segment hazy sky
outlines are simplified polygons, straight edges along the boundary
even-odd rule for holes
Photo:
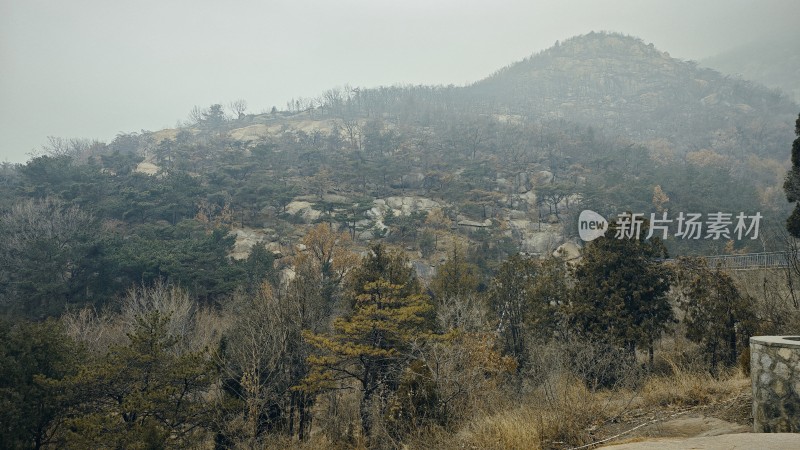
[[[194,107],[245,99],[251,113],[270,109],[273,105],[282,110],[291,97],[316,97],[324,90],[346,84],[367,87],[397,84],[464,84],[479,80],[502,67],[574,35],[604,30],[634,35],[681,59],[701,59],[770,34],[786,32],[795,27],[800,13],[799,0],[529,0],[525,1],[419,0],[127,0],[0,0],[0,161],[25,162],[29,152],[45,143],[47,136],[112,140],[117,133],[172,127]]]

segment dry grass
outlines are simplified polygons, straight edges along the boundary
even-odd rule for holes
[[[445,426],[430,426],[417,429],[400,442],[382,438],[375,448],[428,449],[561,449],[581,446],[615,436],[619,439],[637,439],[639,431],[629,432],[645,426],[655,418],[695,411],[705,414],[717,414],[749,388],[749,378],[740,370],[732,370],[715,378],[708,374],[698,347],[682,339],[671,339],[663,341],[656,359],[657,371],[647,376],[644,371],[636,373],[637,381],[615,389],[590,389],[557,360],[541,359],[542,370],[538,372],[535,384],[518,386],[515,390],[510,384],[488,384],[479,389],[479,393],[461,405],[457,419]],[[363,448],[363,442],[345,432],[348,424],[357,426],[356,404],[352,398],[347,401],[339,394],[317,404],[316,433],[308,443],[284,442],[288,448]]]
[[[750,384],[749,376],[743,372],[741,367],[724,372],[715,377],[710,374],[702,358],[702,353],[697,344],[691,343],[682,338],[674,337],[661,341],[662,348],[656,359],[657,373],[646,380],[640,390],[642,403],[645,407],[690,406],[706,405],[735,396]]]
[[[559,448],[591,442],[591,430],[611,413],[606,394],[592,393],[581,383],[570,377],[554,379],[523,398],[506,398],[475,413],[472,419],[451,432],[441,429],[433,430],[426,436],[421,436],[408,444],[408,448],[469,449],[537,449]]]
[[[737,396],[751,381],[739,371],[737,371],[717,378],[713,377],[706,373],[677,372],[670,376],[653,377],[646,382],[641,392],[645,406],[693,406],[710,404],[720,400],[726,399]]]
[[[649,377],[638,390],[618,389],[592,392],[581,383],[568,378],[555,378],[524,397],[499,402],[490,410],[476,412],[472,419],[455,430],[433,430],[426,436],[419,436],[407,445],[409,449],[437,448],[444,449],[559,449],[579,446],[598,441],[639,425],[643,417],[649,420],[661,410],[674,411],[674,408],[691,408],[696,406],[717,405],[737,397],[749,387],[749,378],[737,369],[716,378],[703,372],[691,371],[673,367],[672,374]],[[635,439],[635,434],[629,437]]]
[[[635,391],[623,389],[592,392],[570,376],[554,376],[537,389],[523,396],[513,396],[498,390],[494,401],[475,406],[471,417],[452,429],[433,427],[421,430],[402,443],[396,442],[397,448],[415,449],[560,449],[581,446],[615,435],[659,415],[658,410],[675,411],[675,408],[691,408],[696,406],[715,405],[735,398],[749,387],[749,378],[737,370],[716,378],[701,372],[693,372],[674,368],[674,373],[667,375],[652,376],[641,384],[641,388]],[[347,443],[333,441],[319,432],[307,442],[301,444],[296,441],[271,442],[269,448],[364,448],[358,441]],[[628,440],[637,440],[636,433],[628,435]]]
[[[454,448],[485,449],[533,449],[542,448],[541,441],[542,411],[530,406],[524,406],[478,418],[467,424],[455,437],[452,442]]]

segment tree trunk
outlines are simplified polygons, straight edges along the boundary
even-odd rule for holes
[[[360,402],[360,417],[362,429],[362,434],[364,439],[364,443],[367,448],[369,448],[370,444],[372,428],[372,420],[370,407],[373,390],[369,389],[370,390],[365,390]]]

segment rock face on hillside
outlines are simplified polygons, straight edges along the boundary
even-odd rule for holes
[[[308,201],[296,200],[288,204],[285,209],[286,213],[295,216],[300,216],[305,223],[311,223],[320,218],[322,214],[320,210],[314,209],[314,204]]]
[[[383,204],[392,209],[395,215],[408,215],[414,212],[427,212],[435,208],[439,208],[442,206],[440,203],[430,199],[422,197],[414,197],[406,196],[404,197],[387,197]],[[379,205],[381,203],[375,203]]]
[[[235,237],[235,242],[233,252],[230,256],[237,260],[246,259],[255,245],[263,245],[264,241],[268,241],[268,237],[265,231],[246,228],[241,228],[230,231]]]
[[[525,253],[537,255],[547,255],[551,253],[560,245],[564,242],[563,230],[561,225],[543,224],[527,219],[515,219],[509,221],[510,233],[515,242],[519,243],[520,251]]]

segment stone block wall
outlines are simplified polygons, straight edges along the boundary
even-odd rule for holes
[[[759,336],[750,338],[751,364],[751,375],[753,395],[754,432],[800,432],[800,336]]]

